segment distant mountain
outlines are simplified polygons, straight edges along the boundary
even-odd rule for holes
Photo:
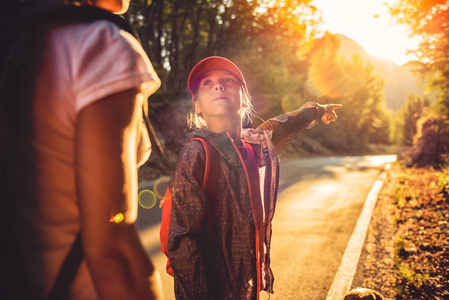
[[[336,36],[341,40],[340,52],[349,62],[354,55],[355,55],[372,63],[377,74],[385,80],[385,102],[387,108],[394,110],[396,110],[405,104],[408,94],[412,93],[420,95],[422,94],[422,90],[419,86],[418,82],[415,78],[410,70],[407,66],[400,66],[392,61],[378,58],[369,54],[355,41],[341,34],[337,34]]]

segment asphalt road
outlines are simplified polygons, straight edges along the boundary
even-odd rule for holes
[[[271,266],[275,276],[274,293],[270,299],[295,300],[320,300],[325,299],[334,277],[367,195],[386,163],[394,161],[394,156],[354,156],[350,157],[336,157],[297,159],[283,159],[281,165],[280,188],[276,211],[273,222],[273,231],[271,257]],[[159,229],[161,209],[156,205],[153,209],[139,209],[138,226],[142,240],[160,273],[166,300],[173,300],[173,279],[165,273],[165,257],[160,253],[159,238]],[[264,292],[260,299],[268,299],[268,295]]]

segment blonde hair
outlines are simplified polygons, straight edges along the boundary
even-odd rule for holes
[[[242,103],[243,104],[239,112],[242,119],[242,123],[249,122],[251,121],[254,110],[249,92],[245,89],[243,85],[241,87],[243,100]],[[188,128],[194,130],[198,129],[207,128],[207,124],[203,117],[201,113],[195,113],[195,108],[192,104],[192,107],[187,116],[187,122]],[[197,101],[198,94],[198,90],[196,90],[194,96],[194,102]]]

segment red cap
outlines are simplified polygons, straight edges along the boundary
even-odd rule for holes
[[[236,65],[229,60],[225,58],[217,56],[212,56],[204,59],[197,63],[191,71],[188,78],[188,87],[190,92],[192,96],[192,102],[193,100],[195,91],[199,82],[203,75],[211,71],[220,69],[228,71],[232,73],[240,80],[246,90],[247,88],[246,83],[242,73]]]

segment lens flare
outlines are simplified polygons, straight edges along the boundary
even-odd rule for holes
[[[119,213],[117,214],[113,217],[110,220],[110,222],[120,223],[121,222],[124,220],[124,216],[123,213]]]
[[[298,109],[303,105],[305,101],[303,97],[299,94],[293,93],[289,94],[287,94],[282,100],[281,105],[284,113],[288,113]]]
[[[313,59],[310,69],[307,83],[307,87],[311,94],[317,97],[322,97],[337,98],[352,95],[365,84],[363,80],[363,68],[359,65],[355,64],[351,64],[341,58],[341,59],[332,60],[321,62],[316,59]]]
[[[142,208],[146,209],[150,209],[154,207],[157,201],[157,197],[156,196],[152,191],[148,190],[142,190],[139,194],[139,204]]]
[[[154,185],[154,186],[153,190],[155,195],[160,199],[162,199],[164,196],[168,185],[169,179],[169,177],[162,177],[158,179]]]

